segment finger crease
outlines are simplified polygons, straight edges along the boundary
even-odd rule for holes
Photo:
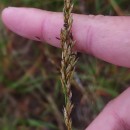
[[[92,39],[93,31],[91,30],[93,30],[91,25],[89,25],[87,29],[87,33],[85,34],[87,34],[86,39],[86,47],[87,53],[88,53],[93,55],[92,48]]]
[[[47,13],[45,17],[44,15],[42,22],[41,23],[41,27],[40,36],[42,41],[45,41],[46,33],[46,27],[47,25],[46,24],[48,20],[49,14]]]
[[[126,122],[126,120],[125,122],[123,118],[119,116],[120,115],[116,113],[118,112],[114,112],[114,114],[113,115],[117,123],[118,126],[119,124],[119,127],[117,127],[113,130],[119,130],[119,129],[116,128],[120,128],[120,130],[125,130],[130,130],[129,128],[130,128]]]

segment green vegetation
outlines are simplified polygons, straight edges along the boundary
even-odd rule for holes
[[[60,75],[59,70],[61,53],[60,50],[45,44],[25,39],[14,34],[8,30],[4,26],[0,20],[0,130],[60,130],[64,130],[64,124],[62,112],[63,108],[64,98],[61,87],[59,76]],[[73,111],[72,115],[74,130],[83,130],[93,119],[97,115],[107,102],[116,96],[124,90],[129,84],[130,75],[128,69],[123,68],[112,65],[99,60],[87,55],[81,54],[79,60],[74,77],[72,88],[73,96],[72,100],[75,107]],[[130,2],[129,0],[111,0],[107,1],[101,0],[87,0],[87,3],[79,0],[75,1],[74,12],[78,13],[93,14],[116,15],[129,15],[130,10],[129,6]],[[41,8],[41,9],[55,11],[62,11],[63,5],[63,0],[36,0],[38,1],[30,0],[0,0],[0,10],[8,6],[21,6]]]

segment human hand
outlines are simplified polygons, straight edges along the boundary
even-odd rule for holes
[[[121,16],[123,17],[115,16],[116,17],[108,16],[90,16],[73,14],[74,21],[72,29],[74,38],[76,41],[76,47],[77,51],[83,52],[85,53],[89,53],[101,59],[106,61],[117,65],[126,67],[130,67],[130,60],[128,60],[130,57],[130,17]],[[63,17],[61,13],[55,13],[44,11],[38,9],[16,8],[6,8],[2,13],[2,19],[4,23],[9,29],[22,36],[31,39],[36,40],[45,41],[49,43],[54,46],[59,47],[61,42],[56,38],[60,36],[60,31],[63,25]],[[124,93],[109,103],[106,107],[96,119],[90,125],[86,130],[130,130],[130,118],[129,114],[130,102],[130,89],[127,89]]]

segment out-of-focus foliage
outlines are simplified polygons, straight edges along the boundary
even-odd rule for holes
[[[33,41],[28,40],[16,35],[5,28],[5,27],[0,20],[0,130],[5,130],[64,130],[64,125],[63,120],[62,111],[64,100],[59,77],[59,70],[61,53],[60,50],[45,44]],[[84,54],[81,54],[78,62],[76,71],[72,85],[73,97],[73,102],[75,106],[72,116],[73,118],[73,125],[75,130],[79,129],[82,130],[89,124],[102,109],[107,102],[116,96],[124,90],[128,86],[130,77],[130,70],[112,65],[109,64]],[[93,14],[116,15],[130,15],[130,1],[128,0],[75,0],[74,12],[84,14]],[[0,0],[0,11],[5,7],[11,6],[26,7],[33,7],[51,11],[62,11],[63,4],[63,0]]]

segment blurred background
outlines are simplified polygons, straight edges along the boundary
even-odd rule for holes
[[[63,118],[63,111],[64,97],[62,92],[60,80],[59,75],[60,75],[59,70],[61,55],[60,49],[38,42],[25,39],[13,33],[6,28],[0,19],[0,130],[65,130]],[[73,125],[73,130],[84,130],[108,102],[109,101],[118,95],[124,90],[125,90],[130,83],[130,70],[112,65],[94,58],[88,55],[80,54],[76,69],[76,73],[74,75],[74,79],[72,82],[73,102],[75,106],[72,113]],[[130,0],[75,0],[74,12],[81,14],[89,14],[118,15],[130,15]],[[38,8],[51,11],[62,11],[63,5],[63,0],[0,0],[0,13],[4,7],[13,6],[21,7],[21,6]]]

